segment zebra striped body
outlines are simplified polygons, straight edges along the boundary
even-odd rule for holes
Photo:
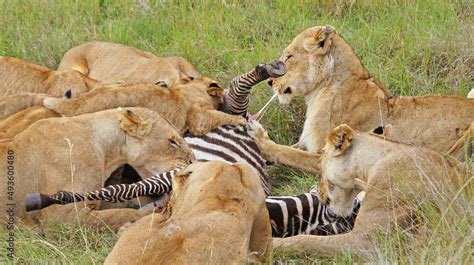
[[[271,196],[266,198],[266,203],[270,216],[272,228],[272,237],[286,237],[303,234],[322,235],[333,235],[348,232],[353,228],[358,210],[360,206],[360,202],[356,200],[352,216],[344,217],[337,216],[330,211],[328,207],[320,202],[318,196],[313,193],[305,193],[297,196]]]
[[[247,163],[256,170],[260,178],[264,190],[267,196],[271,195],[272,187],[271,182],[266,169],[266,160],[262,155],[256,144],[254,139],[248,133],[248,129],[246,125],[232,126],[225,125],[218,128],[203,136],[198,137],[190,135],[186,135],[184,138],[193,151],[194,154],[197,160],[204,161],[218,160],[230,163],[243,162]]]

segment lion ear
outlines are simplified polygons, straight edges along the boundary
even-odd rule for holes
[[[224,91],[223,88],[220,87],[218,83],[214,82],[213,82],[211,83],[210,83],[207,89],[207,93],[211,96],[216,97],[220,97],[222,96]]]
[[[327,137],[326,141],[328,145],[332,146],[334,148],[333,155],[334,156],[339,156],[343,154],[347,148],[349,148],[351,140],[352,140],[353,136],[353,132],[352,128],[345,124],[338,126],[331,131]]]
[[[124,110],[120,108],[119,118],[120,122],[120,127],[129,135],[137,138],[141,138],[149,134],[151,130],[153,122],[151,119],[145,121],[139,114],[134,111],[128,109]]]
[[[312,49],[315,49],[316,54],[322,54],[320,55],[326,54],[329,50],[332,44],[332,41],[335,34],[335,28],[329,25],[325,25],[327,26],[320,27],[322,28],[316,32],[315,33],[312,39],[311,43]]]

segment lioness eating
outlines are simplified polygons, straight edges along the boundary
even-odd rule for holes
[[[387,88],[370,74],[344,39],[330,26],[315,26],[302,31],[284,51],[280,59],[286,63],[288,69],[286,75],[271,80],[273,88],[278,95],[280,103],[288,104],[293,96],[304,96],[307,104],[306,116],[303,131],[297,144],[298,148],[315,152],[321,150],[325,143],[324,139],[331,128],[344,123],[359,131],[370,131],[378,127],[391,126],[390,137],[400,141],[415,144],[442,152],[446,152],[459,141],[469,142],[463,133],[470,137],[468,129],[474,121],[474,100],[453,96],[431,95],[394,97]],[[262,150],[268,159],[291,165],[299,160],[280,161],[281,155],[272,146],[272,150]]]
[[[5,220],[7,208],[13,207],[14,217],[28,222],[49,218],[59,218],[63,221],[71,221],[75,215],[75,205],[48,209],[26,214],[24,199],[27,193],[38,191],[49,192],[66,189],[81,190],[102,187],[112,171],[126,163],[130,164],[144,176],[148,176],[173,169],[188,164],[193,157],[192,152],[177,131],[155,112],[142,108],[126,108],[109,110],[73,117],[46,119],[37,122],[11,140],[0,142],[0,155],[5,158],[0,163],[0,170],[9,176],[0,180],[1,221]],[[133,209],[124,210],[112,209],[101,211],[94,211],[85,216],[87,222],[98,222],[95,217],[101,219],[107,224],[115,228],[130,220],[145,215]],[[98,208],[99,204],[91,204],[92,208]],[[7,202],[15,206],[6,206]],[[14,192],[10,193],[13,185]]]
[[[179,84],[167,89],[151,84],[127,85],[122,85],[98,88],[78,98],[74,99],[45,98],[43,105],[63,115],[70,116],[118,107],[131,107],[135,106],[144,107],[156,111],[171,123],[180,133],[184,133],[187,129],[192,135],[203,135],[215,128],[222,125],[236,125],[245,123],[245,119],[240,116],[226,114],[217,110],[224,100],[223,95],[223,89],[214,81],[208,78],[200,77],[192,80],[185,78]]]
[[[189,77],[198,77],[199,75],[195,68],[188,61],[181,57],[158,57],[150,53],[120,44],[96,41],[85,43],[69,50],[63,57],[57,70],[73,69],[80,72],[86,76],[107,83],[114,83],[118,82],[131,83],[147,83],[158,84],[166,87],[170,87],[178,83],[182,78]]]
[[[100,82],[89,78],[79,72],[72,70],[56,71],[15,58],[11,57],[0,57],[0,97],[26,92],[46,94],[57,97],[62,97],[67,90],[71,90],[76,97],[98,86]]]
[[[130,264],[134,263],[147,264],[230,264],[245,263],[252,255],[261,261],[271,253],[271,228],[265,202],[265,195],[255,170],[245,163],[230,164],[218,161],[213,161],[202,163],[194,163],[173,177],[172,181],[173,189],[169,205],[170,216],[164,220],[158,214],[153,214],[140,220],[126,229],[117,242],[106,260],[104,264]]]
[[[332,130],[327,137],[321,160],[322,178],[319,189],[320,197],[334,214],[343,216],[352,212],[354,199],[360,190],[366,190],[365,197],[357,217],[353,230],[346,234],[325,237],[317,236],[297,236],[280,240],[274,239],[274,247],[293,249],[297,251],[329,256],[336,255],[343,251],[353,251],[360,254],[368,253],[373,247],[372,242],[377,231],[389,232],[395,224],[405,230],[412,223],[413,213],[420,201],[436,201],[443,196],[450,199],[469,175],[466,167],[456,160],[445,158],[433,150],[405,144],[386,139],[382,136],[366,133],[353,131],[348,125],[341,125]],[[262,127],[254,125],[255,135],[261,141],[269,141]],[[318,161],[308,161],[301,160],[301,164],[318,163]]]

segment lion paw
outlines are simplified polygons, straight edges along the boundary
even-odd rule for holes
[[[247,123],[248,129],[248,134],[255,139],[269,139],[267,132],[263,127],[258,121],[252,120],[254,121],[250,121]]]
[[[58,107],[64,99],[51,97],[48,97],[43,100],[43,106],[54,111],[58,111]]]

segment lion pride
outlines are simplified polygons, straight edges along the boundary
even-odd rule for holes
[[[181,57],[158,57],[148,52],[120,44],[106,42],[92,41],[75,47],[66,52],[61,61],[58,70],[72,69],[80,72],[86,76],[110,84],[119,82],[128,83],[149,83],[158,84],[164,87],[170,87],[176,84],[182,79],[188,77],[199,77],[199,74],[191,63]]]
[[[288,69],[286,75],[272,80],[273,89],[278,95],[280,103],[288,104],[294,96],[304,96],[307,107],[303,131],[297,144],[298,148],[311,151],[319,151],[325,145],[325,138],[331,128],[344,123],[359,131],[371,131],[376,128],[390,126],[389,136],[399,141],[406,142],[444,152],[470,137],[472,132],[468,129],[474,121],[474,99],[468,99],[455,96],[432,95],[422,96],[393,96],[384,84],[374,78],[363,65],[348,43],[330,26],[316,26],[307,29],[297,35],[291,43],[284,51],[280,59],[286,63]],[[269,151],[263,150],[265,155],[277,162],[279,158],[275,156]]]
[[[30,223],[39,220],[58,218],[66,222],[76,218],[75,206],[54,207],[29,213],[25,213],[25,194],[33,192],[51,193],[60,190],[87,190],[100,188],[115,169],[127,163],[134,167],[142,177],[169,171],[179,166],[187,165],[194,157],[191,150],[177,131],[157,113],[143,108],[126,108],[109,110],[72,117],[61,117],[41,120],[35,123],[12,139],[0,141],[0,153],[3,158],[0,162],[0,169],[6,175],[0,179],[0,213],[0,222],[5,221],[7,202],[14,204],[15,218]],[[146,213],[131,209],[123,210],[111,209],[90,212],[89,208],[99,209],[101,205],[92,202],[87,209],[79,205],[79,209],[84,208],[79,213],[89,224],[99,224],[104,223],[115,229],[131,220],[135,220]],[[11,195],[6,192],[13,187],[14,191]]]

